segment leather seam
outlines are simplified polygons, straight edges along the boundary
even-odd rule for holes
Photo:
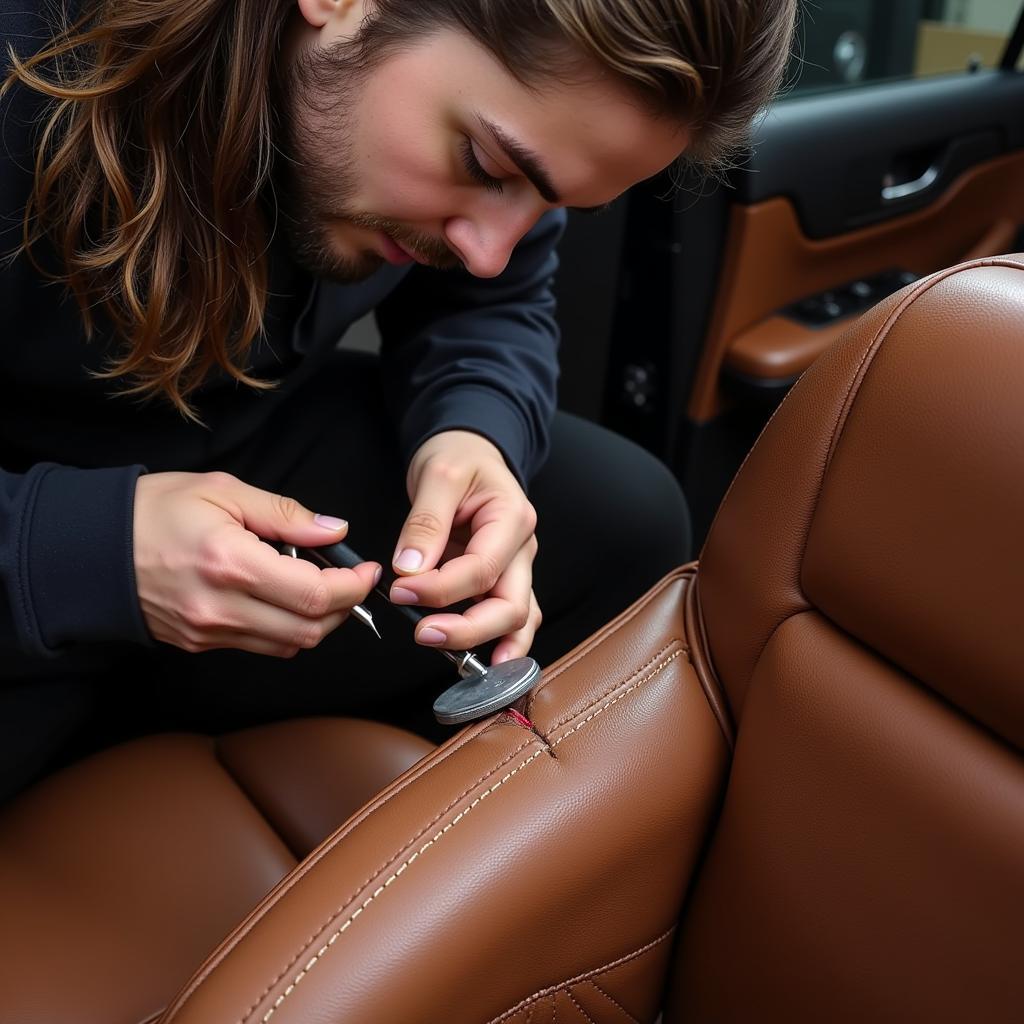
[[[658,675],[675,660],[685,653],[685,647],[681,647],[660,664],[649,674],[629,686],[615,697],[596,710],[561,736],[550,742],[550,747],[554,748],[606,710],[611,707],[632,692]],[[637,671],[644,671],[646,665]],[[681,641],[673,641],[674,644]],[[588,709],[584,709],[583,714]]]
[[[722,509],[726,504],[735,485],[754,450],[756,443],[746,454],[719,504],[706,535],[711,537]],[[942,279],[959,270],[970,269],[986,266],[998,266],[1021,270],[1024,266],[1020,263],[1006,260],[1001,261],[997,258],[988,258],[967,265],[949,269],[946,273],[942,275]],[[796,388],[791,388],[770,417],[761,432],[762,435],[767,431],[772,422],[780,414],[794,392]],[[924,293],[928,288],[917,288],[908,299],[912,299]],[[825,472],[831,460],[832,442],[826,462]],[[875,346],[878,335],[872,342],[871,347]],[[925,280],[930,283],[933,277],[929,276]],[[886,327],[884,323],[879,332],[884,331]],[[844,335],[834,343],[839,344],[845,334]],[[905,307],[901,302],[900,307],[901,312]],[[833,432],[833,443],[836,436]]]
[[[936,272],[919,281],[889,314],[876,331],[870,343],[864,351],[846,391],[841,409],[832,428],[827,454],[819,476],[810,514],[804,527],[797,568],[797,582],[806,607],[789,613],[773,625],[763,643],[751,673],[751,678],[765,649],[782,625],[796,615],[816,607],[805,592],[803,583],[805,559],[829,471],[849,417],[875,359],[900,319],[912,305],[939,283],[963,271],[996,264],[990,258]],[[1012,263],[1008,265],[1021,270],[1020,264]]]
[[[730,751],[735,750],[735,731],[723,685],[713,664],[700,601],[699,572],[686,594],[684,608],[684,624],[690,643],[690,661],[708,703]]]
[[[461,821],[481,802],[496,791],[528,765],[547,751],[542,746],[479,796],[393,872],[383,883],[379,885],[330,937],[307,962],[262,1018],[262,1024],[266,1024],[291,993],[341,936],[370,905],[422,855]],[[242,1024],[250,1019],[253,1011],[251,1009]]]
[[[685,580],[694,575],[694,570],[689,565],[683,569],[674,571],[657,584],[633,606],[622,613],[599,633],[594,635],[583,647],[575,652],[569,659],[557,663],[557,667],[545,671],[543,682],[530,693],[526,707],[526,717],[530,717],[537,696],[567,670],[591,654],[594,649],[604,643],[628,625],[673,583]]]
[[[585,1018],[589,1024],[598,1024],[586,1011],[577,1000],[573,994],[571,987],[565,988],[565,990],[571,1001]]]
[[[267,1024],[278,1008],[335,942],[374,901],[408,869],[415,860],[443,837],[485,798],[493,793],[534,760],[550,750],[548,746],[542,746],[478,797],[392,873],[329,938],[307,962],[261,1019],[261,1024]],[[653,671],[624,690],[617,696],[600,707],[557,739],[549,744],[553,748],[577,732],[603,712],[656,676],[686,651],[682,646]],[[239,1024],[247,1024],[258,1005],[308,950],[308,939],[306,948],[300,951],[280,975],[268,987],[249,1009]],[[426,834],[429,826],[403,847],[402,851],[392,856],[392,861]],[[492,770],[491,774],[512,759],[512,754],[499,767]],[[520,750],[534,741],[535,736],[531,733],[531,739]],[[588,707],[594,707],[602,698],[598,698]],[[320,931],[331,925],[329,918]],[[340,910],[331,917],[336,917]]]
[[[584,708],[579,711],[569,713],[548,727],[547,733],[553,732],[569,721],[588,710],[607,697],[622,685],[624,680],[620,680],[613,685],[593,700]],[[674,644],[681,643],[686,646],[684,641],[678,638],[672,638],[646,662],[637,669],[634,675],[644,672],[648,668],[658,662]]]
[[[456,797],[401,848],[390,856],[332,912],[313,934],[307,936],[303,947],[271,982],[246,1011],[240,1024],[244,1024],[261,1002],[299,960],[312,942],[344,909],[350,902],[395,860],[407,851],[463,799],[486,779],[502,768],[537,738],[544,742],[546,752],[554,753],[552,748],[585,724],[600,712],[596,713],[552,744],[544,734],[532,733],[530,739],[523,743]],[[616,685],[582,709],[576,715],[583,715],[624,683],[621,679]],[[633,675],[643,671],[674,644],[683,642],[675,638],[655,656],[638,669]],[[643,679],[606,706],[610,705],[647,680]],[[660,667],[659,671],[685,650],[680,650]],[[564,719],[552,728],[556,729],[570,719]]]
[[[472,784],[456,797],[415,835],[394,853],[389,856],[366,880],[354,889],[328,916],[312,935],[307,936],[302,948],[267,986],[250,1007],[246,1010],[240,1023],[247,1021],[259,1004],[273,989],[300,959],[317,936],[350,904],[352,900],[392,863],[406,852],[463,799],[489,777],[509,763],[523,750],[534,742],[537,738],[536,734],[531,734],[531,739],[524,742],[499,762],[494,765]]]
[[[998,259],[987,258],[969,264],[957,266],[930,275],[918,284],[889,315],[866,350],[848,389],[843,406],[834,428],[818,494],[819,499],[828,470],[850,414],[872,363],[900,317],[917,301],[939,283],[964,271],[986,267],[1002,266],[1019,270],[1023,268],[1020,263],[1007,261],[1000,263]],[[808,527],[807,536],[814,518]]]
[[[635,1024],[640,1024],[639,1020],[631,1014],[612,996],[607,992],[592,978],[587,980],[587,983],[600,993],[606,999],[612,1003],[627,1017]]]
[[[641,956],[669,938],[675,930],[675,924],[660,936],[628,954],[603,965],[540,990],[525,998],[511,1008],[491,1020],[487,1024],[499,1024],[536,1001],[580,983],[589,981],[594,977],[612,970]]]
[[[468,733],[449,748],[443,748],[428,755],[432,762],[414,776],[392,786],[397,786],[367,812],[344,824],[320,847],[297,865],[250,913],[207,959],[171,1007],[171,1013],[166,1019],[168,1024],[208,977],[237,948],[238,944],[262,918],[268,910],[278,903],[281,899],[370,814],[379,810],[436,764],[454,755],[474,738],[474,733]],[[482,777],[480,782],[510,760],[530,743],[524,743]],[[259,998],[262,999],[300,957],[301,951]],[[315,934],[307,937],[306,946],[315,939]],[[339,914],[345,903],[334,912]],[[442,812],[434,820],[438,820],[446,812]],[[449,807],[458,802],[458,797]],[[348,899],[354,898],[355,892]]]

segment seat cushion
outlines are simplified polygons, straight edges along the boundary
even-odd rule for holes
[[[435,747],[417,735],[383,724],[354,719],[300,719],[246,730],[222,738],[217,746],[220,760],[296,856],[301,859],[380,790]]]
[[[423,739],[374,723],[324,719],[282,723],[218,739],[191,735],[152,736],[108,750],[47,779],[0,813],[0,988],[4,1021],[135,1024],[154,1018],[207,954],[310,849],[359,806],[433,747]]]

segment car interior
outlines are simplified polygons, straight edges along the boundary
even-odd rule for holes
[[[1024,634],[1018,570],[1024,558],[1024,94],[1024,11],[1020,2],[819,2],[803,13],[799,77],[759,123],[751,156],[715,186],[691,176],[641,185],[602,216],[573,219],[562,250],[563,407],[635,439],[674,469],[691,503],[699,553],[544,673],[542,681],[512,707],[433,741],[388,723],[324,717],[277,722],[213,736],[184,733],[139,736],[48,775],[0,811],[0,1024],[270,1024],[348,1022],[491,1024],[801,1021],[1014,1021],[1024,1005],[1020,920],[1024,919]]]

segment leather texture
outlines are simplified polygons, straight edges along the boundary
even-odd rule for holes
[[[850,404],[840,437],[836,438],[803,561],[803,587],[812,602],[834,622],[1018,748],[1024,748],[1024,628],[1021,570],[1024,564],[1024,436],[1020,425],[1024,388],[1024,266],[1007,261],[939,276],[912,294],[878,347]]]
[[[224,737],[217,743],[220,760],[297,859],[301,859],[388,783],[432,751],[435,745],[420,737],[385,724],[359,720],[329,719],[304,719],[247,729]]]
[[[165,1024],[332,1022],[480,1022],[528,1018],[533,1006],[567,1014],[579,1004],[602,1014],[594,1020],[651,1019],[659,1002],[668,942],[719,794],[727,756],[726,741],[689,660],[684,608],[692,570],[676,573],[570,656],[550,668],[524,708],[532,729],[504,714],[464,730],[379,795],[290,874],[206,961],[163,1018]]]
[[[619,1024],[624,1021],[649,1021],[655,1018],[660,1003],[658,986],[651,984],[651,978],[663,976],[667,968],[674,933],[672,929],[634,952],[602,966],[535,993],[510,1010],[493,1019],[489,1024],[535,1024],[552,1021],[580,1021],[595,1024]]]
[[[158,1014],[205,956],[297,862],[297,858],[225,764],[214,739],[186,734],[142,739],[96,755],[43,782],[5,808],[0,818],[0,1011],[1,1024],[137,1024]],[[347,816],[346,807],[361,805],[433,745],[374,723],[326,721],[293,723],[226,737],[223,743],[240,762],[257,739],[267,747],[266,773],[279,770],[288,750],[298,751],[306,737],[317,784],[296,786],[295,806],[306,809],[308,826],[330,824],[316,839],[321,839]],[[363,754],[368,743],[377,746],[377,777],[369,773]],[[260,766],[251,762],[245,769],[246,782],[256,788]]]
[[[725,805],[683,923],[666,1021],[994,1022],[1019,1019],[1024,1000],[1020,929],[1024,913],[1024,693],[1019,676],[1024,657],[1019,570],[1024,561],[1024,406],[1024,258],[1012,255],[953,268],[912,285],[870,313],[796,385],[749,457],[720,509],[703,553],[697,592],[713,665],[729,699],[738,735]]]

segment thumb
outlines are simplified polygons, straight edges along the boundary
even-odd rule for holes
[[[245,527],[263,539],[281,541],[299,546],[316,547],[336,543],[347,535],[348,523],[342,518],[312,512],[293,498],[258,489],[235,479],[230,498],[235,506],[232,510]]]

